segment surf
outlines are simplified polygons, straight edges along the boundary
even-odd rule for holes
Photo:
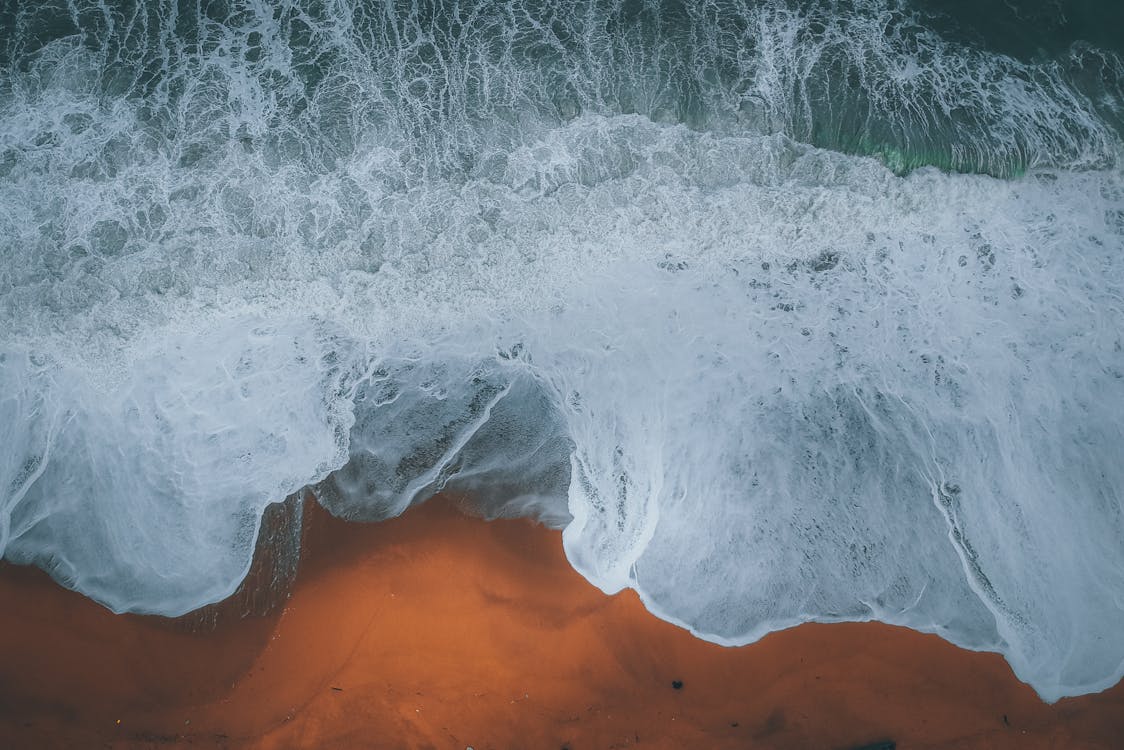
[[[1079,45],[1034,62],[937,34],[929,17],[898,2],[775,4],[752,6],[403,5],[390,11],[351,6],[238,6],[215,18],[190,7],[127,14],[99,5],[21,10],[11,25],[0,81],[0,302],[5,332],[0,342],[0,536],[5,560],[36,565],[114,610],[179,615],[230,595],[247,573],[265,507],[309,486],[333,514],[355,520],[385,520],[441,491],[468,493],[486,516],[529,515],[561,529],[571,564],[605,592],[636,588],[651,611],[710,640],[735,646],[803,621],[879,620],[937,634],[966,648],[1000,651],[1045,700],[1107,688],[1124,674],[1120,620],[1122,509],[1124,179],[1119,168],[1119,59],[1110,51]]]

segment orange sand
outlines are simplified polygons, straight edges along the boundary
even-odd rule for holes
[[[876,624],[809,625],[769,636],[748,648],[728,649],[703,642],[649,615],[631,592],[607,598],[568,567],[558,534],[523,521],[484,522],[462,516],[443,502],[433,502],[394,521],[372,525],[344,524],[311,509],[301,569],[291,598],[281,614],[220,623],[212,632],[188,632],[181,622],[112,614],[32,570],[3,566],[0,581],[0,748],[139,748],[175,746],[210,748],[626,748],[849,748],[892,738],[899,748],[1124,748],[1124,687],[1048,706],[1014,678],[1001,656],[961,651],[932,636]]]

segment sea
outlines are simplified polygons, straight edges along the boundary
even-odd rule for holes
[[[7,562],[35,565],[114,611],[178,615],[227,597],[247,574],[265,508],[309,487],[332,515],[364,522],[390,518],[442,491],[466,497],[485,518],[527,516],[559,529],[572,567],[607,593],[634,588],[652,614],[731,647],[806,621],[882,621],[936,634],[964,648],[1000,652],[1045,701],[1106,689],[1124,676],[1124,3],[1099,0],[0,0],[0,551]]]

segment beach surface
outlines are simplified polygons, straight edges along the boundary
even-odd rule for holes
[[[632,591],[607,597],[568,566],[559,533],[523,520],[484,521],[464,515],[451,500],[440,498],[381,524],[344,524],[308,502],[301,564],[290,599],[270,616],[219,619],[214,628],[151,617],[119,616],[57,585],[37,570],[4,565],[0,569],[0,743],[3,748],[475,748],[855,748],[894,741],[897,748],[1119,748],[1124,739],[1124,686],[1047,706],[995,654],[966,652],[932,636],[875,623],[800,626],[738,649],[707,643],[649,614]]]

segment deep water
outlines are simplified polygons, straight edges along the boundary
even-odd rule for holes
[[[964,647],[999,651],[1045,700],[1104,689],[1124,676],[1124,53],[1122,5],[1086,0],[1023,3],[854,0],[663,2],[1,2],[0,7],[0,550],[6,560],[34,564],[114,610],[177,615],[230,595],[247,572],[264,507],[308,485],[339,517],[384,520],[444,489],[471,494],[486,516],[529,515],[561,528],[569,561],[604,591],[635,587],[651,611],[717,643],[743,644],[796,622],[875,619],[936,633]]]

